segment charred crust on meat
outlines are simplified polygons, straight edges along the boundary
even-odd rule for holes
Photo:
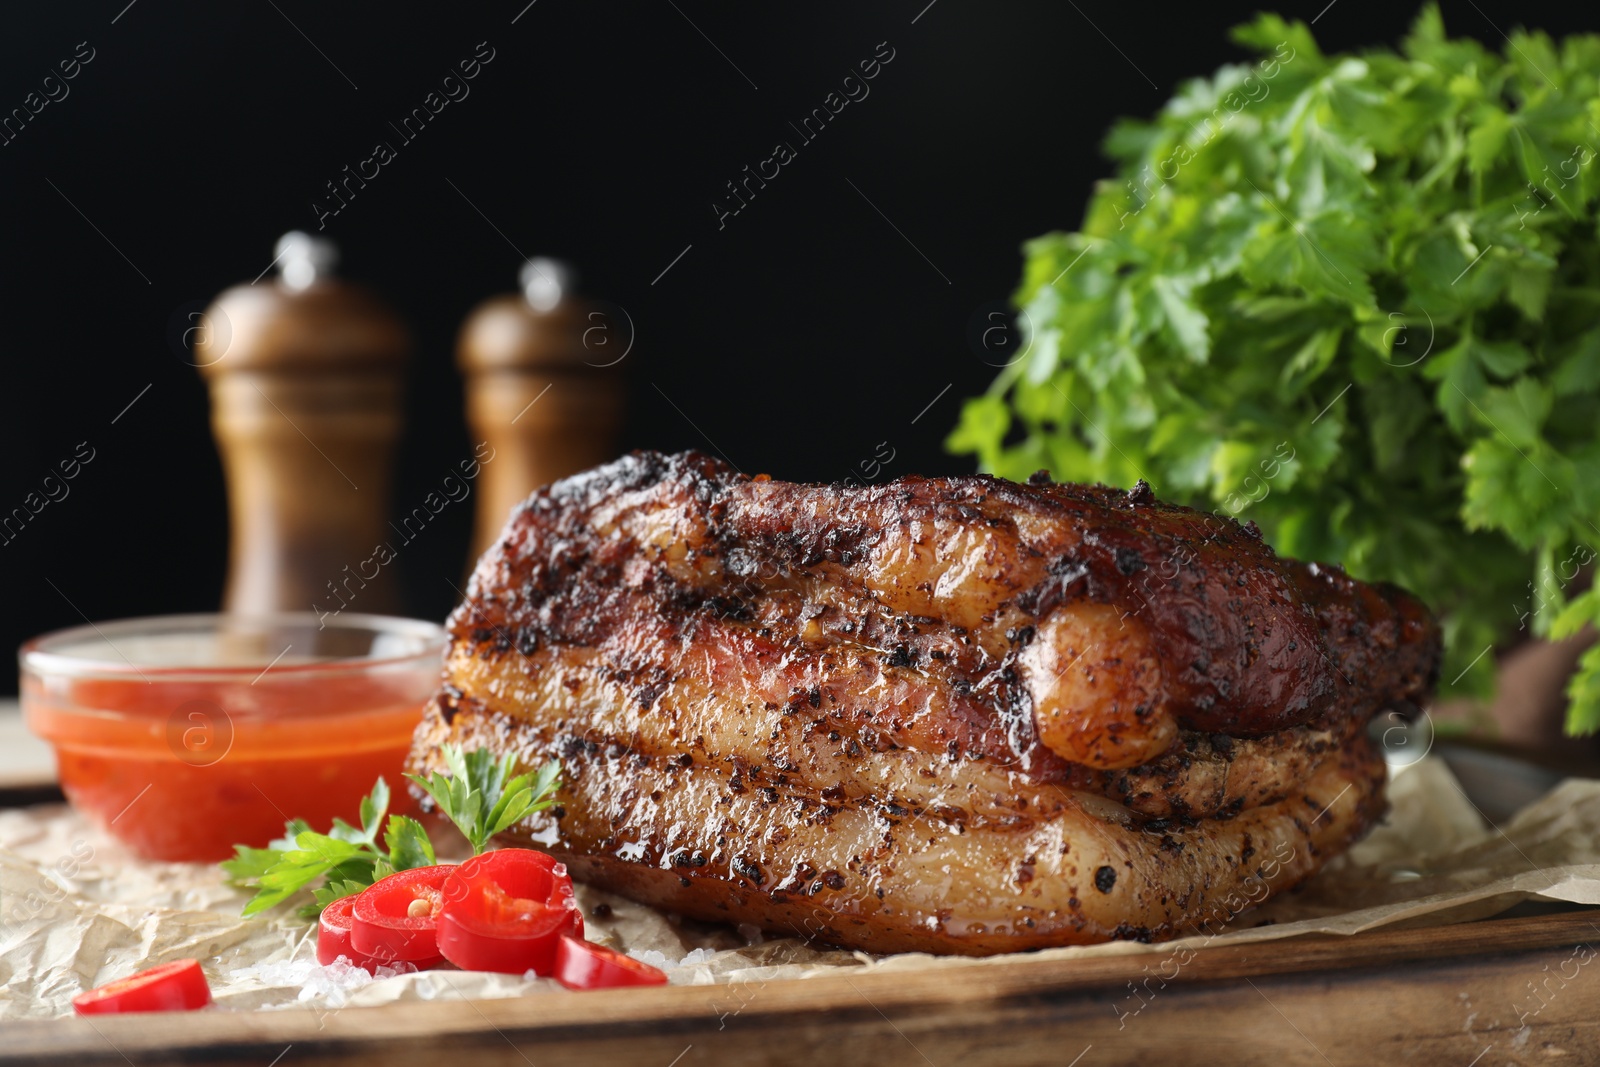
[[[893,667],[907,667],[914,666],[916,662],[916,654],[907,646],[903,644],[894,648],[885,661],[886,666]]]
[[[1153,939],[1152,930],[1147,926],[1121,923],[1112,931],[1111,940],[1126,941],[1132,941],[1142,943],[1150,943]]]
[[[664,667],[653,666],[643,671],[644,679],[634,692],[633,697],[641,708],[648,709],[652,707],[670,685],[671,677]]]

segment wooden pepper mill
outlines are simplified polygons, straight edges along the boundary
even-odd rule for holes
[[[223,461],[228,491],[231,532],[225,611],[250,614],[287,610],[378,613],[395,611],[399,604],[392,567],[374,563],[374,547],[386,539],[394,447],[401,430],[403,375],[411,343],[397,317],[363,289],[329,276],[337,252],[330,243],[295,232],[278,243],[278,279],[235,286],[220,294],[206,312],[194,355],[210,387],[213,429]]]
[[[610,459],[621,417],[623,392],[618,365],[632,344],[632,328],[625,312],[586,301],[574,295],[571,268],[553,259],[529,259],[521,270],[522,294],[493,297],[476,308],[462,326],[457,349],[458,364],[466,380],[466,415],[470,434],[491,448],[478,483],[472,556],[474,560],[494,543],[513,508],[539,487]]]

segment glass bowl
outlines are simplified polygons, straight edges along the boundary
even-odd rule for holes
[[[253,617],[201,614],[123,620],[68,629],[33,639],[20,648],[22,708],[28,727],[55,748],[60,784],[69,801],[140,855],[157,860],[214,861],[230,857],[235,842],[260,847],[280,836],[289,817],[303,818],[325,833],[335,815],[357,824],[359,802],[381,774],[392,788],[396,811],[410,806],[400,775],[412,735],[439,681],[446,633],[431,622],[355,614],[327,617],[308,612]]]

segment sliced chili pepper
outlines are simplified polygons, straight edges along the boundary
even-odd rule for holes
[[[403,961],[418,963],[435,958],[440,954],[436,940],[436,921],[442,901],[441,887],[456,868],[452,865],[440,865],[402,871],[381,879],[355,897],[351,912],[350,947],[358,954],[379,961]]]
[[[662,985],[668,982],[667,976],[659,969],[608,948],[570,936],[563,936],[557,948],[555,977],[570,989],[590,989],[635,986]]]
[[[437,919],[437,947],[442,956],[462,969],[511,973],[533,972],[546,977],[554,971],[558,939],[564,934],[582,935],[583,920],[566,867],[548,855],[533,850],[509,848],[482,854],[459,865],[443,886],[444,902]]]
[[[327,966],[342,957],[355,966],[372,973],[382,966],[393,966],[402,961],[359,953],[351,946],[351,934],[353,922],[353,907],[357,895],[351,895],[335,901],[324,908],[319,921],[317,956],[319,963]],[[427,969],[443,961],[436,953],[432,958],[409,961],[419,969]]]
[[[191,958],[174,961],[139,972],[129,977],[108,983],[73,998],[74,1009],[79,1014],[98,1014],[194,1010],[204,1007],[212,1001],[209,985],[197,960]]]

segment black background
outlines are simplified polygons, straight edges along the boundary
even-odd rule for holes
[[[624,5],[545,0],[463,5],[317,4],[296,0],[211,4],[110,0],[13,9],[0,36],[0,113],[9,113],[86,40],[96,57],[0,154],[0,351],[4,364],[0,513],[10,511],[82,440],[97,450],[63,502],[49,504],[0,554],[0,645],[83,620],[216,608],[227,547],[224,490],[199,376],[170,342],[172,318],[262,271],[281,232],[314,228],[323,184],[356,163],[483,41],[494,61],[325,228],[342,249],[342,273],[375,289],[404,314],[417,339],[394,510],[410,510],[469,449],[452,351],[459,322],[484,297],[513,289],[523,253],[560,255],[579,267],[584,291],[625,307],[637,330],[627,361],[630,407],[621,447],[717,449],[744,470],[803,480],[842,480],[886,441],[896,454],[885,475],[969,471],[942,448],[963,396],[980,392],[995,373],[968,344],[969,322],[1015,288],[1023,239],[1077,224],[1093,181],[1107,172],[1097,144],[1116,116],[1153,113],[1183,80],[1245,57],[1226,34],[1255,4],[977,3],[970,0],[754,5],[658,0]],[[883,41],[895,59],[744,211],[719,230],[711,204],[746,164],[753,166]],[[407,551],[402,573],[410,614],[442,618],[465,560],[470,508],[448,508]],[[1280,7],[1285,16],[1310,20],[1325,51],[1396,40],[1415,13],[1409,4],[1315,3]],[[1579,29],[1558,5],[1484,1],[1444,5],[1448,29],[1501,46],[1501,32],[1520,22],[1559,34]]]

